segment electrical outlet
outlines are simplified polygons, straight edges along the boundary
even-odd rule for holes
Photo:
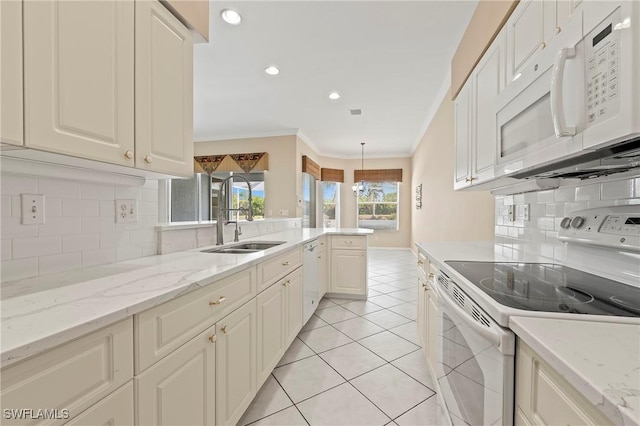
[[[524,221],[529,221],[530,219],[530,204],[526,204],[522,206],[522,217]]]
[[[45,204],[44,195],[21,194],[21,224],[45,224]]]
[[[266,231],[269,233],[273,232],[273,224],[269,223],[267,224],[266,225]]]
[[[508,221],[510,222],[514,222],[515,220],[515,214],[516,210],[514,205],[509,205],[508,208]]]
[[[116,223],[137,223],[137,200],[133,199],[121,199],[119,200],[115,200],[116,218]]]

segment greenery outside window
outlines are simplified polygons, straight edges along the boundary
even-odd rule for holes
[[[364,189],[357,198],[357,226],[360,228],[365,228],[377,230],[399,230],[398,209],[398,204],[399,182],[363,182]]]
[[[339,222],[340,214],[339,208],[340,206],[340,183],[338,182],[323,181],[322,184],[323,210],[323,228],[336,228],[340,226]]]
[[[227,177],[240,174],[248,178],[251,183],[254,219],[263,219],[265,194],[264,187],[264,172],[257,172],[248,174],[233,172],[214,173],[210,176],[203,173],[196,174],[190,179],[172,179],[167,181],[168,207],[168,218],[170,223],[199,223],[217,220],[220,190],[220,183]],[[231,179],[227,184],[225,192],[227,199],[226,205],[231,208],[248,207],[248,187],[246,181],[239,179]],[[233,211],[225,213],[226,220],[246,220],[246,213]]]

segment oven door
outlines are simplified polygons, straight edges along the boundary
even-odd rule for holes
[[[438,281],[435,285],[441,302],[438,321],[440,330],[437,361],[434,367],[445,411],[449,416],[449,422],[453,424],[462,424],[460,420],[471,425],[513,425],[514,385],[514,353],[515,335],[509,330],[499,326],[475,304],[453,283],[449,282],[447,290]]]

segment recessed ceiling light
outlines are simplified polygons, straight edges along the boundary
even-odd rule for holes
[[[223,20],[229,24],[234,25],[238,25],[241,23],[242,19],[241,15],[236,11],[232,9],[223,9],[220,13]]]
[[[265,68],[264,72],[270,75],[277,75],[281,72],[280,71],[276,66],[270,66],[266,68]]]
[[[340,98],[341,97],[339,93],[337,92],[332,92],[327,96],[332,100],[336,100]]]

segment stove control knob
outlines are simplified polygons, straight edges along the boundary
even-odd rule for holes
[[[569,217],[564,217],[561,222],[560,225],[562,229],[568,229],[570,226],[571,222],[571,218]]]
[[[573,218],[571,222],[571,227],[578,229],[583,226],[585,221],[584,217],[578,216],[577,216]]]

